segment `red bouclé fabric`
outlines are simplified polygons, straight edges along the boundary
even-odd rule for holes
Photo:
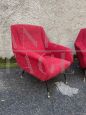
[[[80,67],[84,69],[86,68],[86,29],[81,29],[78,35],[74,45],[75,45],[75,46],[77,57],[78,58],[80,63]]]
[[[13,25],[11,26],[12,44],[13,53],[15,54],[16,60],[20,67],[24,70],[31,74],[35,77],[43,81],[49,80],[50,79],[54,77],[62,72],[66,69],[71,65],[73,61],[73,57],[70,49],[66,47],[59,45],[57,45],[49,41],[47,36],[43,28],[44,27],[34,25],[18,24],[17,25]]]

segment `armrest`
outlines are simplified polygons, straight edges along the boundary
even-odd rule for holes
[[[48,48],[46,49],[51,50],[55,50],[66,51],[64,50],[69,51],[69,48],[65,47],[66,46],[56,44],[51,42],[48,43]]]
[[[60,56],[61,58],[61,54],[62,56],[64,52],[65,58],[66,59],[69,61],[71,61],[71,64],[73,62],[73,58],[71,49],[64,46],[55,44],[56,43],[49,42],[48,44],[48,48],[45,49],[52,51],[50,52],[54,52],[55,56],[57,55],[57,57]]]

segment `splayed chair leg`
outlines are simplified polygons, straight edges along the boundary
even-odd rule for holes
[[[86,70],[84,70],[85,75],[84,76],[84,80],[83,80],[85,83],[86,79]]]
[[[67,84],[67,82],[66,73],[64,73],[65,84]]]
[[[25,71],[23,70],[20,77],[23,78],[23,75]]]
[[[50,98],[50,94],[49,90],[48,83],[49,82],[45,81],[46,85],[48,98]]]

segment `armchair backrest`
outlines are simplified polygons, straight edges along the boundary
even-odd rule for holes
[[[19,46],[24,48],[28,50],[44,50],[45,49],[45,45],[44,44],[47,39],[47,37],[42,27],[38,26],[31,25],[21,24],[15,24],[17,25],[12,25],[11,28],[12,42],[12,47],[13,49],[16,48],[16,50]]]

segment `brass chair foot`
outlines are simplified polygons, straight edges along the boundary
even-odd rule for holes
[[[50,97],[50,93],[48,85],[48,83],[49,82],[45,81],[47,90],[47,95],[49,99]]]
[[[84,82],[84,84],[86,80],[85,76],[83,80]]]
[[[48,92],[48,98],[50,98],[50,92]]]

